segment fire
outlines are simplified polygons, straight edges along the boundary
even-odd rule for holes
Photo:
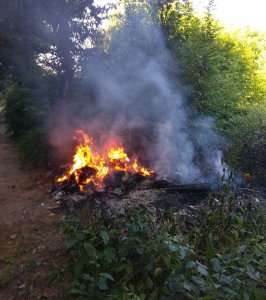
[[[124,172],[128,171],[127,165],[130,161],[127,154],[125,153],[123,148],[122,147],[116,148],[118,149],[111,148],[108,152],[109,161],[116,171],[124,171]]]
[[[143,176],[146,177],[150,176],[154,174],[154,172],[138,164],[138,161],[135,159],[133,162],[132,166],[135,173],[139,173]]]
[[[86,185],[92,184],[93,186],[102,187],[103,183],[105,177],[113,172],[118,171],[134,173],[138,173],[145,177],[153,175],[153,171],[142,166],[140,164],[136,158],[131,161],[123,147],[119,146],[113,146],[101,154],[95,149],[92,138],[91,138],[81,130],[77,130],[74,139],[78,140],[79,142],[75,149],[75,153],[73,157],[73,162],[68,171],[63,175],[57,179],[58,183],[68,182],[72,176],[82,192]]]
[[[76,146],[76,151],[73,158],[73,163],[71,167],[66,174],[61,177],[57,179],[57,182],[64,182],[70,179],[73,174],[76,182],[81,190],[83,190],[83,186],[91,183],[97,186],[101,186],[101,180],[108,174],[109,168],[106,166],[104,158],[99,155],[93,148],[93,142],[91,138],[81,130],[77,130],[76,132],[79,136],[73,138],[80,140],[80,143]]]

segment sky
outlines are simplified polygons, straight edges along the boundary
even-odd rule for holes
[[[254,29],[266,32],[266,0],[214,0],[215,5],[213,13],[217,18],[221,20],[226,27],[233,28],[245,26],[248,26]],[[200,12],[205,8],[209,0],[193,0],[196,9]]]
[[[266,0],[214,0],[215,6],[213,13],[218,19],[220,19],[225,26],[233,29],[239,27],[248,26],[254,29],[266,32]],[[193,0],[195,7],[198,12],[202,12],[206,6],[209,0]],[[108,2],[117,2],[117,0],[95,0],[95,2],[101,4],[105,4]]]

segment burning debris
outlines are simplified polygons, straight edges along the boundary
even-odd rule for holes
[[[50,141],[54,148],[57,156],[64,157],[70,145],[69,133],[78,128],[88,129],[94,140],[84,134],[81,130],[77,131],[77,138],[82,139],[71,168],[59,181],[66,182],[74,177],[81,189],[85,186],[104,186],[104,181],[114,172],[127,172],[148,177],[153,174],[146,166],[152,169],[160,179],[190,183],[200,180],[208,180],[209,174],[214,175],[222,172],[221,160],[223,151],[226,147],[226,141],[217,134],[213,129],[214,120],[198,113],[187,99],[191,92],[178,81],[178,67],[165,44],[163,34],[153,20],[153,16],[143,11],[142,17],[138,15],[130,15],[130,23],[124,27],[113,37],[106,54],[106,48],[96,53],[88,63],[86,75],[86,80],[90,94],[81,104],[82,114],[74,109],[66,109],[69,120],[66,126],[56,127],[52,124],[50,135]],[[116,143],[105,146],[107,141],[120,141],[121,145]]]
[[[129,26],[122,26],[120,31],[113,37],[106,56],[105,51],[98,53],[88,64],[87,80],[92,94],[83,106],[84,116],[70,113],[70,123],[74,126],[89,129],[93,139],[81,130],[77,130],[75,137],[77,144],[72,163],[63,175],[57,179],[57,192],[61,192],[59,200],[69,200],[75,203],[85,201],[105,203],[119,214],[119,208],[129,204],[132,208],[134,204],[160,203],[178,207],[195,203],[205,198],[218,180],[218,174],[222,172],[221,160],[224,141],[213,129],[213,119],[200,116],[187,102],[188,91],[178,80],[178,68],[165,45],[163,34],[155,23],[152,16],[143,12],[145,23],[139,15],[131,15]],[[68,133],[74,131],[71,124],[69,128],[53,128],[51,140],[58,150],[58,156],[64,155],[65,143],[64,137],[68,138]],[[133,38],[128,43],[128,37]]]
[[[74,138],[78,141],[72,164],[68,171],[62,176],[57,179],[57,183],[75,182],[81,192],[86,187],[92,189],[105,187],[105,182],[108,176],[113,176],[114,173],[121,172],[133,174],[138,174],[143,177],[153,176],[154,172],[151,170],[142,166],[136,157],[129,158],[123,147],[114,142],[113,142],[111,147],[107,149],[100,154],[92,140],[83,130],[77,130]]]
[[[74,138],[77,142],[72,163],[64,174],[56,180],[57,185],[54,192],[54,199],[59,203],[61,207],[77,207],[87,202],[91,205],[98,206],[97,210],[105,211],[111,215],[116,215],[123,214],[127,208],[142,205],[152,208],[157,207],[165,209],[171,207],[177,209],[181,209],[186,206],[197,204],[207,197],[213,186],[202,184],[181,184],[171,183],[165,180],[158,180],[154,171],[142,166],[137,157],[129,156],[123,147],[117,143],[113,142],[103,150],[99,151],[91,138],[81,130],[77,130]]]

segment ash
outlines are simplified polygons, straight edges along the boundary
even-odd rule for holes
[[[154,177],[146,178],[138,174],[134,174],[119,172],[106,178],[104,188],[98,188],[87,185],[81,192],[73,179],[68,182],[54,187],[51,192],[53,197],[58,205],[55,209],[61,211],[71,212],[88,204],[95,215],[116,216],[120,216],[125,214],[128,210],[136,207],[143,206],[152,212],[159,208],[166,210],[171,208],[176,212],[184,213],[184,209],[188,209],[192,210],[202,204],[208,197],[211,192],[215,194],[216,186],[202,183],[185,184],[179,183],[174,184],[164,180],[158,180]]]

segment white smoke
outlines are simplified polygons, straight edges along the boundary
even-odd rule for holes
[[[177,66],[165,45],[162,34],[150,17],[144,13],[137,16],[128,16],[129,22],[112,36],[112,41],[107,54],[103,53],[93,60],[88,66],[88,83],[93,86],[95,101],[94,107],[88,105],[88,117],[86,124],[88,131],[102,144],[111,138],[120,140],[129,151],[133,149],[150,167],[156,171],[159,177],[174,180],[180,179],[187,182],[191,181],[203,176],[205,164],[213,172],[219,171],[221,167],[221,152],[218,145],[223,143],[219,136],[212,129],[213,121],[209,118],[189,118],[190,111],[185,95],[176,75]]]

